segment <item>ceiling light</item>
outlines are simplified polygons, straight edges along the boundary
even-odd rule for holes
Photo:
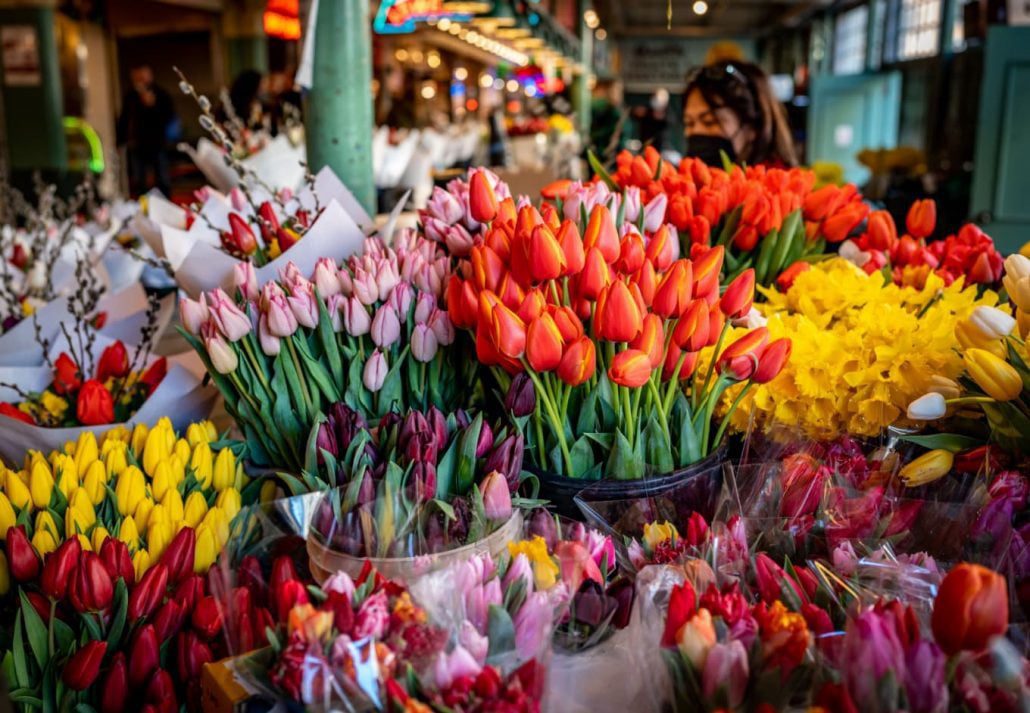
[[[597,14],[594,10],[590,9],[585,12],[583,17],[586,24],[590,29],[594,29],[598,27],[600,23],[600,20]]]
[[[437,68],[441,65],[441,58],[439,54],[435,52],[430,52],[427,57],[427,64],[429,67],[434,69]]]
[[[607,33],[604,28],[600,28],[596,31],[595,36],[598,41],[603,41],[607,39]]]
[[[506,87],[509,92],[514,92],[518,91],[520,86],[519,82],[515,79],[509,79],[506,84]]]
[[[494,80],[488,73],[484,73],[480,75],[479,81],[479,85],[484,88],[492,87]]]
[[[499,77],[493,80],[493,88],[499,91],[504,89],[505,84],[504,80]]]
[[[440,19],[437,24],[438,29],[442,31],[447,31],[452,24],[450,19],[445,17]]]
[[[409,54],[407,50],[403,48],[401,48],[395,51],[395,59],[400,62],[404,62],[408,60]]]
[[[692,8],[695,14],[700,15],[704,15],[708,10],[708,3],[703,0],[696,0],[693,4]]]
[[[423,61],[424,57],[423,53],[419,50],[413,50],[410,55],[413,62],[420,65]]]
[[[468,77],[468,70],[463,67],[457,67],[454,71],[454,77],[459,81],[465,81]]]
[[[421,96],[425,99],[429,100],[434,98],[436,95],[436,89],[434,85],[429,82],[422,87],[421,92]]]

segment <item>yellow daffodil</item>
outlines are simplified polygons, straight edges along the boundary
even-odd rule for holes
[[[926,453],[902,467],[899,473],[900,480],[910,487],[916,487],[936,480],[949,473],[952,467],[954,458],[953,454],[949,451],[937,448]]]
[[[644,524],[644,540],[652,551],[660,543],[673,540],[679,537],[678,531],[672,523],[666,522],[654,522]]]
[[[215,460],[213,470],[213,486],[216,491],[220,492],[234,485],[236,480],[236,461],[233,452],[228,448],[223,448],[218,454]]]
[[[82,483],[81,490],[87,493],[93,505],[99,505],[106,497],[107,472],[102,461],[94,460],[90,465],[86,471]]]
[[[1018,397],[1022,391],[1023,383],[1018,371],[1008,362],[986,350],[974,348],[964,351],[964,357],[967,373],[987,395],[998,401],[1010,401]]]
[[[12,506],[11,502],[5,494],[0,493],[0,539],[6,540],[7,532],[9,528],[15,525],[16,521],[16,514]]]
[[[508,550],[513,559],[520,554],[524,555],[532,566],[536,588],[540,590],[547,590],[554,586],[559,575],[559,569],[557,564],[548,552],[546,542],[540,535],[531,539],[508,543]]]
[[[40,556],[43,557],[47,554],[57,549],[57,541],[55,535],[48,530],[36,530],[31,540],[31,543]]]
[[[200,574],[206,572],[215,561],[220,548],[217,547],[215,538],[210,529],[206,526],[202,525],[196,530],[196,540],[194,566],[194,572]]]
[[[207,489],[211,487],[213,476],[213,459],[211,450],[207,443],[201,443],[194,448],[189,465],[193,472],[194,476],[202,489]]]
[[[142,472],[136,466],[129,466],[119,474],[115,488],[116,506],[120,515],[125,516],[133,514],[141,500],[145,498],[145,480]]]
[[[13,506],[20,510],[25,508],[31,504],[31,494],[29,489],[22,480],[18,473],[12,471],[8,471],[4,480],[4,491]]]
[[[40,396],[40,405],[44,411],[52,417],[53,421],[58,422],[62,420],[69,406],[68,401],[52,392],[46,389]]]
[[[197,491],[193,491],[187,497],[184,506],[183,518],[187,525],[196,529],[206,516],[208,509],[205,498],[201,492]]]
[[[32,466],[30,473],[29,486],[32,501],[35,508],[44,508],[49,506],[51,499],[54,486],[54,479],[49,465],[44,462],[37,460]]]
[[[133,555],[132,560],[136,581],[139,581],[150,567],[151,563],[151,557],[147,550],[143,549],[140,549]]]
[[[99,450],[95,435],[92,431],[84,431],[80,436],[76,444],[75,451],[75,460],[78,467],[78,473],[80,477],[84,477],[88,468],[99,459]]]

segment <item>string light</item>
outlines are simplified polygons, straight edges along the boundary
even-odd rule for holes
[[[703,0],[697,0],[693,3],[692,8],[695,14],[700,15],[704,15],[708,10],[708,4]]]

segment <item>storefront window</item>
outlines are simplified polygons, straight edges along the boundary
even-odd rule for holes
[[[859,74],[865,69],[867,26],[869,9],[867,5],[861,5],[838,16],[835,25],[833,55],[833,70],[835,74]]]
[[[900,10],[897,57],[900,61],[932,56],[938,53],[939,48],[942,7],[941,0],[902,0]]]

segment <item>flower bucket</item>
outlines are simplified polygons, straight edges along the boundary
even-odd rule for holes
[[[667,474],[642,479],[586,481],[557,476],[541,472],[536,472],[540,485],[539,497],[550,501],[552,509],[560,515],[579,520],[593,518],[584,505],[592,511],[609,509],[606,504],[646,498],[675,491],[695,505],[692,509],[700,512],[708,520],[712,519],[722,486],[722,466],[727,460],[727,448],[721,448],[700,461]]]
[[[495,557],[505,550],[508,542],[517,539],[522,528],[523,520],[521,511],[516,510],[505,524],[485,538],[454,549],[436,553],[414,556],[390,558],[375,558],[352,555],[327,547],[314,529],[310,531],[307,541],[310,568],[313,578],[320,584],[337,571],[344,571],[353,578],[358,577],[367,560],[386,578],[409,583],[418,577],[486,552]]]

